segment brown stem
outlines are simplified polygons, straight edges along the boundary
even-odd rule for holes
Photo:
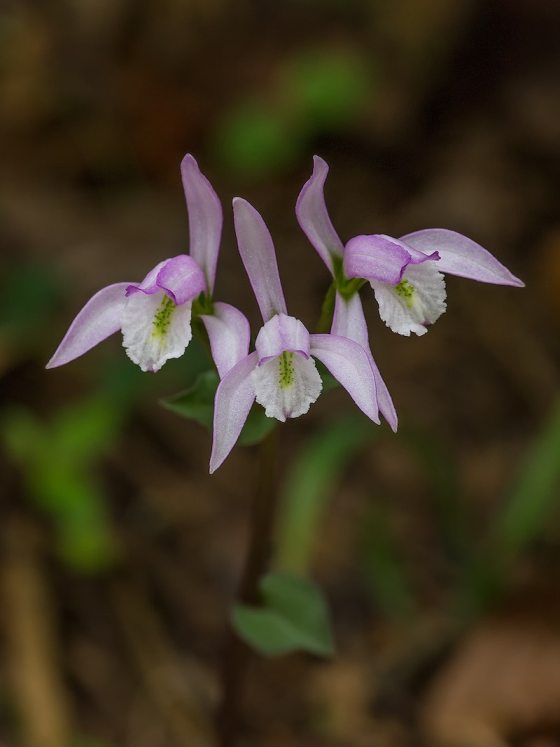
[[[254,604],[259,601],[259,581],[266,567],[270,552],[274,522],[276,499],[276,446],[277,434],[275,429],[261,442],[258,480],[251,515],[249,546],[236,600],[237,603]],[[244,686],[251,650],[237,635],[229,624],[225,645],[222,678],[222,698],[218,715],[218,747],[233,747],[237,742]]]

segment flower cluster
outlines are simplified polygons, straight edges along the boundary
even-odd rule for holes
[[[397,427],[397,417],[392,400],[372,355],[359,290],[368,281],[373,288],[381,318],[391,330],[402,335],[424,334],[446,309],[445,273],[494,284],[522,286],[522,282],[480,245],[458,233],[443,229],[425,229],[397,239],[380,234],[354,236],[344,245],[333,226],[325,204],[324,185],[329,167],[319,156],[314,158],[314,171],[297,198],[296,213],[299,224],[332,275],[334,299],[330,334],[311,334],[299,319],[288,314],[279,274],[272,238],[262,217],[245,199],[233,199],[234,222],[239,251],[264,321],[250,353],[250,325],[242,312],[229,304],[214,300],[213,294],[224,214],[218,197],[191,154],[182,160],[181,171],[189,217],[190,255],[184,254],[159,262],[141,282],[121,282],[104,287],[90,299],[76,317],[47,366],[51,368],[71,362],[120,329],[126,354],[144,371],[158,371],[168,359],[181,357],[192,338],[191,321],[193,314],[203,321],[220,382],[215,395],[213,444],[209,471],[214,472],[224,461],[237,441],[255,399],[268,416],[283,421],[306,413],[322,392],[322,382],[314,360],[320,361],[340,383],[361,410],[377,424],[380,412],[394,431]]]

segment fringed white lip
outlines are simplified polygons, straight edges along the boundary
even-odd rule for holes
[[[140,293],[129,296],[125,305],[122,321],[123,344],[130,359],[144,371],[154,372],[159,370],[167,360],[182,356],[192,337],[191,324],[191,302],[178,305],[163,291],[148,295]]]
[[[288,418],[295,418],[308,412],[310,405],[316,401],[322,390],[322,382],[313,359],[305,358],[302,354],[286,351],[256,367],[251,375],[255,393],[256,401],[264,407],[266,416],[278,419],[283,422]]]
[[[423,336],[427,331],[427,325],[433,324],[446,310],[446,290],[444,277],[437,267],[437,262],[427,262],[407,266],[402,279],[398,284],[392,285],[375,280],[371,282],[379,308],[381,318],[392,331],[402,335],[408,336],[412,333]]]

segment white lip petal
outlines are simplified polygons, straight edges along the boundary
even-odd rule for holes
[[[181,357],[192,337],[191,324],[191,302],[177,305],[162,291],[149,295],[137,293],[128,297],[124,310],[122,324],[123,344],[130,359],[144,371],[154,372],[159,370],[168,359]]]
[[[310,405],[316,401],[322,391],[322,381],[312,358],[306,359],[303,355],[291,352],[284,352],[259,366],[252,373],[252,380],[255,391],[256,401],[265,408],[265,414],[269,417],[273,417],[283,422],[288,418],[294,418],[308,412]]]
[[[427,262],[416,265],[409,265],[405,270],[402,281],[395,286],[375,281],[371,283],[378,304],[381,318],[392,331],[402,335],[408,336],[412,333],[423,336],[427,331],[427,325],[433,324],[446,309],[446,296],[445,281],[442,273],[438,271],[436,262]]]

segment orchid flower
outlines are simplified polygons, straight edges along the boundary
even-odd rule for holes
[[[242,313],[228,304],[211,302],[221,238],[223,215],[219,198],[191,155],[186,154],[180,166],[189,217],[190,255],[182,254],[160,262],[146,276],[142,282],[123,282],[109,285],[95,294],[77,315],[47,366],[51,368],[65,364],[84,354],[106,338],[120,330],[123,336],[123,345],[129,358],[144,371],[157,372],[168,359],[181,357],[192,338],[191,321],[193,301],[200,299],[201,316],[209,337],[213,357],[220,375],[224,375],[238,360],[247,354],[250,334],[248,322]]]
[[[398,418],[389,392],[372,355],[368,338],[368,332],[356,281],[345,279],[343,272],[344,246],[332,224],[326,207],[324,195],[324,185],[328,171],[328,166],[323,159],[315,156],[313,174],[303,187],[296,203],[296,213],[299,224],[333,276],[336,287],[335,305],[331,333],[351,339],[358,343],[365,350],[375,381],[378,407],[393,431],[397,430]]]
[[[423,336],[427,331],[427,325],[433,324],[446,309],[445,273],[488,283],[521,287],[525,285],[483,247],[460,233],[440,228],[420,230],[397,239],[381,234],[355,236],[343,247],[332,226],[324,205],[323,188],[328,170],[327,164],[319,157],[315,157],[313,175],[304,187],[298,201],[298,219],[303,230],[333,273],[339,272],[339,282],[357,282],[351,279],[364,279],[370,282],[378,303],[381,318],[392,331],[408,336],[412,333]]]
[[[319,359],[348,392],[359,408],[374,422],[379,423],[374,376],[366,353],[358,343],[341,335],[329,334],[310,334],[301,321],[288,315],[278,270],[273,242],[267,227],[259,213],[247,201],[236,197],[233,202],[235,228],[239,250],[264,322],[256,338],[255,351],[243,358],[222,378],[216,393],[214,408],[214,436],[210,467],[211,474],[221,465],[235,444],[255,400],[265,408],[266,415],[282,422],[306,413],[322,392],[322,382],[313,359]]]

